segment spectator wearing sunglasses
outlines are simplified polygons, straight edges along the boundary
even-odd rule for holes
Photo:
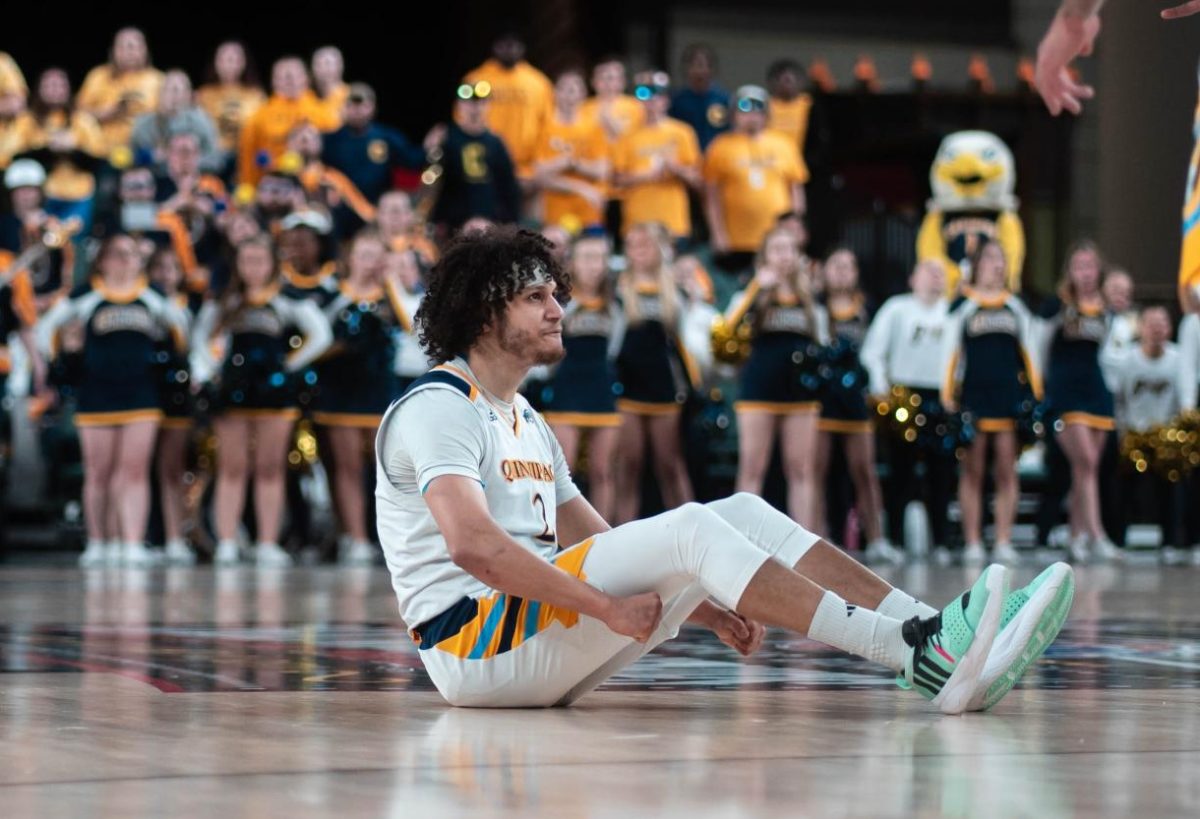
[[[663,223],[677,243],[691,236],[691,223],[687,189],[699,190],[702,184],[699,144],[694,130],[688,124],[668,116],[670,77],[663,71],[640,72],[635,78],[634,96],[644,108],[643,124],[635,128],[617,144],[614,154],[614,166],[617,188],[622,193],[623,227],[652,222]]]
[[[780,133],[766,129],[768,94],[761,86],[747,85],[739,88],[734,97],[733,131],[715,138],[705,153],[706,211],[715,260],[726,272],[737,274],[749,269],[756,249],[781,214],[792,212],[802,215],[805,211],[804,184],[809,177],[795,142]]]
[[[469,220],[482,217],[493,223],[514,222],[518,219],[521,195],[513,161],[501,138],[489,128],[487,114],[492,88],[485,80],[474,84],[464,83],[457,88],[453,120],[446,130],[442,145],[442,171],[437,199],[430,218],[442,236],[461,227]]]
[[[404,134],[393,128],[375,122],[376,98],[374,90],[366,83],[354,83],[350,85],[344,111],[344,126],[324,137],[323,159],[326,164],[342,172],[370,202],[377,203],[386,192],[392,189],[393,172],[397,168],[420,170],[425,162],[425,147],[413,145]]]

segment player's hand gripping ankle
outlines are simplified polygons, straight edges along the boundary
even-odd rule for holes
[[[662,601],[657,593],[650,592],[626,597],[612,597],[608,612],[603,620],[612,631],[644,643],[648,640],[660,622],[662,613]]]

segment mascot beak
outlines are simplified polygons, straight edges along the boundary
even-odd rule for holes
[[[1003,176],[1004,170],[1000,162],[986,162],[975,154],[965,153],[959,155],[952,160],[940,163],[936,171],[939,178],[953,186],[958,195],[967,199],[983,195],[990,184]]]

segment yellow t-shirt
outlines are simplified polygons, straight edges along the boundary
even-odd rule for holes
[[[327,96],[318,99],[326,108],[332,118],[337,120],[338,125],[334,127],[340,127],[342,120],[345,104],[350,92],[349,85],[343,82],[331,89]]]
[[[599,98],[594,96],[584,101],[581,106],[579,115],[581,120],[601,128],[610,144],[614,145],[632,130],[642,125],[645,120],[644,106],[631,95],[621,94],[608,105],[606,118],[602,118],[603,107]],[[615,128],[615,134],[609,128]]]
[[[240,131],[248,119],[266,101],[266,96],[260,88],[236,85],[208,84],[198,89],[196,93],[196,103],[207,112],[217,126],[220,146],[223,151],[232,152],[237,150]]]
[[[310,122],[323,132],[339,127],[339,121],[330,115],[328,107],[310,91],[305,91],[302,96],[294,100],[273,95],[249,117],[242,129],[239,139],[239,182],[255,185],[261,177],[263,169],[257,165],[257,155],[264,150],[272,161],[285,151],[288,133],[300,122]]]
[[[124,98],[128,102],[121,116],[100,125],[105,141],[106,153],[118,147],[128,145],[134,120],[142,114],[153,112],[157,106],[159,92],[163,81],[163,74],[156,69],[149,67],[117,75],[111,65],[105,64],[93,69],[87,76],[79,91],[76,102],[79,108],[95,116],[102,109],[108,108]]]
[[[717,186],[731,251],[754,252],[777,218],[792,208],[791,188],[793,184],[807,182],[808,176],[797,147],[789,138],[769,129],[755,136],[733,132],[720,135],[710,144],[705,155],[704,174],[706,182]]]
[[[68,130],[74,138],[76,149],[96,157],[104,157],[106,144],[100,127],[92,116],[81,111],[74,111],[69,119],[61,112],[53,112],[40,124],[30,112],[23,112],[16,120],[2,152],[6,157],[46,147],[54,133]],[[65,157],[46,168],[47,178],[44,190],[48,198],[66,200],[82,200],[92,196],[95,188],[94,175]]]
[[[812,97],[807,94],[800,94],[791,101],[770,97],[767,128],[784,134],[794,141],[802,155],[804,149],[812,106]]]
[[[679,120],[665,118],[657,124],[637,127],[617,144],[614,155],[614,172],[622,174],[634,174],[645,173],[661,163],[664,157],[670,157],[680,164],[699,168],[700,152],[697,136],[691,126]],[[687,237],[691,231],[687,185],[676,176],[661,181],[649,182],[620,187],[623,203],[623,228],[639,223],[655,221],[663,223],[674,237]]]
[[[581,160],[592,161],[606,159],[608,155],[608,143],[603,131],[593,122],[586,122],[578,115],[573,123],[563,123],[555,113],[551,115],[534,155],[535,164],[569,155]],[[577,194],[546,190],[541,194],[543,223],[565,225],[576,229],[603,222],[602,211]],[[603,192],[605,188],[594,180],[575,173],[569,173],[565,175],[585,183]],[[578,220],[576,225],[569,225],[573,220]]]
[[[553,86],[545,75],[525,61],[518,62],[512,69],[506,69],[496,60],[490,59],[467,74],[463,81],[471,84],[486,80],[492,87],[488,98],[487,125],[504,143],[518,172],[523,175],[527,174],[538,147],[542,131],[553,114]]]
[[[24,77],[17,64],[7,52],[0,52],[0,95],[16,94],[24,97],[28,95],[28,88]]]

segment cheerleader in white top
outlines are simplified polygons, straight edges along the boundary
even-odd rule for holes
[[[1118,433],[1121,437],[1167,424],[1180,412],[1179,372],[1179,350],[1168,342],[1172,331],[1170,315],[1163,306],[1147,307],[1141,313],[1139,323],[1139,344],[1126,352],[1109,367],[1115,402]],[[1130,520],[1146,521],[1148,517],[1160,527],[1164,547],[1161,554],[1165,563],[1182,563],[1183,553],[1174,547],[1181,542],[1176,520],[1182,486],[1154,472],[1137,473],[1126,460],[1118,471],[1120,482],[1118,524],[1113,531],[1120,541]],[[1146,506],[1153,507],[1154,515],[1147,516]]]

